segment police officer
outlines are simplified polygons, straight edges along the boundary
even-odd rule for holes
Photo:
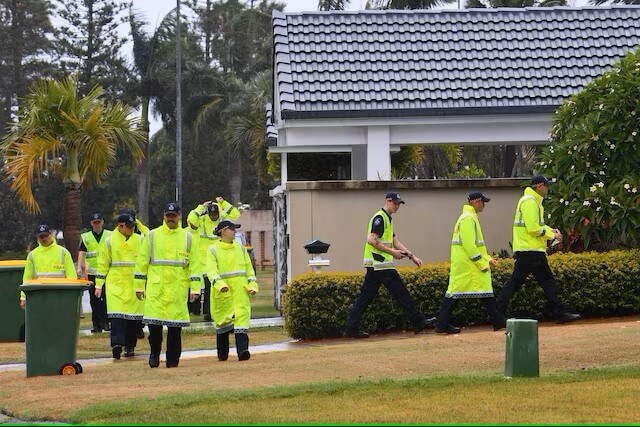
[[[92,312],[92,320],[93,326],[92,333],[98,333],[104,330],[110,330],[107,314],[105,297],[103,292],[101,297],[96,297],[95,288],[96,272],[99,246],[103,238],[110,235],[112,231],[104,230],[104,220],[101,214],[96,212],[92,214],[90,222],[93,230],[81,234],[81,240],[78,257],[78,274],[80,277],[87,278],[91,283],[89,290],[89,295]]]
[[[462,213],[455,223],[451,245],[451,262],[448,288],[442,301],[435,330],[438,333],[445,333],[452,334],[459,333],[461,329],[452,325],[450,321],[453,309],[458,301],[463,298],[480,298],[489,314],[495,331],[502,329],[507,325],[504,316],[498,312],[492,286],[490,265],[496,265],[497,261],[489,255],[486,248],[478,214],[484,210],[485,204],[491,200],[481,192],[473,192],[468,195],[468,204],[463,205]]]
[[[565,323],[579,319],[581,315],[568,312],[558,297],[558,285],[550,269],[546,255],[547,241],[555,239],[562,242],[562,235],[560,231],[545,225],[543,198],[547,195],[551,181],[543,175],[536,175],[531,178],[531,186],[526,188],[516,207],[513,229],[513,248],[515,260],[514,270],[509,280],[505,283],[497,301],[499,310],[505,313],[511,298],[514,294],[524,283],[531,272],[542,287],[545,295],[551,306],[551,310],[558,323]]]
[[[254,270],[248,251],[235,237],[235,229],[240,228],[240,224],[227,220],[223,220],[215,227],[215,234],[220,237],[209,248],[206,254],[206,273],[212,284],[211,291],[211,305],[210,309],[216,326],[216,341],[218,360],[223,361],[227,360],[229,351],[229,332],[234,331],[238,359],[242,361],[250,359],[248,329],[250,325],[251,311],[250,297],[256,294],[259,289]]]
[[[23,283],[33,279],[48,278],[62,278],[77,279],[76,270],[70,252],[62,246],[58,245],[52,234],[50,227],[46,224],[40,224],[36,230],[36,234],[38,242],[38,247],[29,252],[27,256],[23,276]],[[24,292],[20,292],[20,306],[25,309],[26,303],[26,296]]]
[[[197,251],[193,260],[197,265],[203,280],[203,317],[205,321],[211,321],[210,306],[211,283],[206,274],[206,253],[210,245],[219,238],[214,232],[216,227],[221,221],[226,220],[236,221],[240,216],[240,211],[221,196],[217,196],[215,201],[205,201],[190,212],[187,218],[187,222],[195,237],[195,244]],[[200,301],[196,300],[191,304],[190,311],[195,314],[199,314],[199,309]]]
[[[136,261],[135,274],[136,294],[138,298],[145,298],[143,323],[147,324],[149,331],[148,339],[151,349],[148,366],[154,368],[159,366],[161,349],[163,338],[163,325],[168,327],[167,337],[166,368],[178,367],[181,351],[181,328],[189,325],[188,300],[183,297],[189,291],[191,302],[200,294],[200,277],[189,261],[195,250],[192,245],[192,235],[188,230],[181,227],[181,207],[173,202],[166,205],[164,212],[164,220],[161,226],[151,230],[143,242]]]
[[[136,222],[133,213],[122,213],[117,218],[117,226],[113,233],[105,238],[104,243],[100,248],[98,257],[95,290],[96,297],[101,297],[105,280],[110,285],[105,289],[108,294],[107,303],[108,316],[111,322],[111,341],[113,359],[120,359],[122,351],[124,346],[124,357],[134,357],[138,333],[141,328],[144,310],[144,304],[142,300],[137,298],[134,280],[134,267],[143,237],[139,234],[134,233]]]
[[[401,205],[405,203],[397,192],[391,192],[386,195],[384,207],[378,211],[371,217],[368,227],[368,236],[364,246],[363,264],[366,269],[365,278],[358,295],[349,313],[344,332],[344,336],[352,338],[366,338],[370,335],[360,329],[360,323],[363,313],[373,298],[377,295],[380,284],[384,284],[391,295],[406,312],[417,333],[433,325],[435,318],[426,319],[424,314],[417,309],[414,301],[393,264],[393,259],[409,258],[418,266],[423,265],[422,261],[408,250],[395,236],[391,216],[398,211]]]

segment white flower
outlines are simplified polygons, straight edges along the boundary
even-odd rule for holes
[[[571,165],[571,168],[569,169],[574,170],[575,166],[576,165]]]
[[[597,135],[595,135],[591,137],[591,140],[596,141],[600,140],[599,139],[599,136]]]
[[[590,206],[591,204],[592,203],[588,200],[585,200],[583,203],[584,206]]]
[[[586,167],[590,167],[590,162],[586,162]]]
[[[629,190],[630,186],[631,188],[630,184],[626,183],[625,185],[624,183],[624,188],[628,190]]]
[[[601,208],[599,205],[597,208],[596,206],[596,211],[600,211],[601,209]]]
[[[634,137],[637,135],[637,131],[633,131],[632,133],[632,137],[633,135]]]
[[[565,205],[569,205],[569,201],[567,200],[563,203],[565,203]]]
[[[599,182],[595,184],[597,186],[601,188],[605,187],[604,186],[604,183],[603,182]]]
[[[577,150],[578,148],[578,146],[576,145],[574,145],[573,150]]]
[[[552,218],[551,217],[551,214],[548,214],[548,219]]]
[[[597,189],[598,188],[594,185],[595,186],[591,186],[590,189],[591,192],[595,192]],[[562,200],[561,201],[562,203]]]
[[[564,203],[564,199],[562,197],[559,201],[560,203]]]
[[[610,147],[611,149],[615,149],[615,144],[611,144]]]
[[[633,192],[631,193],[636,193],[637,192],[637,188],[634,187],[631,191]]]
[[[599,107],[600,110],[603,110],[604,108],[604,104],[600,104]]]
[[[571,214],[574,214],[575,213],[575,209],[572,209],[571,212]]]
[[[605,172],[604,171],[600,171],[599,174],[600,175],[605,175]]]

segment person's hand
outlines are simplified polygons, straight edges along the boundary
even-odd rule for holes
[[[396,249],[392,249],[392,254],[395,259],[403,259],[406,255],[406,253],[402,251]]]
[[[102,288],[97,288],[96,286],[94,293],[97,298],[101,298],[102,294]]]
[[[559,243],[562,242],[563,238],[563,236],[559,229],[554,229],[554,237]]]
[[[218,196],[215,198],[216,202],[220,203],[224,202],[224,198],[222,196]]]
[[[209,201],[204,201],[202,204],[203,206],[208,207],[212,202],[212,200],[207,200]]]
[[[145,295],[146,294],[142,291],[136,291],[136,298],[139,300],[143,300]]]
[[[494,266],[498,264],[496,263],[498,263],[496,259],[492,258],[491,257],[489,261],[490,265],[494,265]]]
[[[420,267],[423,265],[423,261],[422,260],[411,253],[409,253],[409,257],[414,264],[419,267]]]
[[[26,300],[20,300],[20,306],[23,310],[26,306]]]

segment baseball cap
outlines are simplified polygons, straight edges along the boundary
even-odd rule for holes
[[[553,182],[546,177],[547,176],[541,175],[534,175],[531,179],[531,184],[533,185],[544,184],[549,185]]]
[[[217,213],[219,210],[218,204],[214,202],[211,202],[207,207],[208,214],[209,213]]]
[[[116,222],[119,223],[117,224],[123,223],[127,225],[131,225],[135,224],[135,217],[136,216],[131,213],[121,213],[117,218]]]
[[[214,234],[219,235],[223,229],[228,227],[232,228],[237,229],[241,227],[241,225],[232,221],[228,220],[223,220],[217,225],[214,231]]]
[[[395,192],[388,192],[385,198],[394,202],[402,204],[405,204],[405,201],[401,198],[399,193]]]
[[[468,194],[468,199],[470,202],[475,200],[482,199],[483,202],[490,202],[488,201],[492,200],[481,192],[477,191],[476,192],[472,192]]]
[[[104,220],[103,216],[100,213],[96,212],[91,215],[91,222],[99,220]]]
[[[177,203],[173,202],[167,204],[164,210],[164,214],[171,213],[179,214],[181,213],[181,209],[179,205]]]
[[[46,224],[39,224],[36,230],[36,236],[39,236],[40,234],[51,233],[51,231],[50,227]]]

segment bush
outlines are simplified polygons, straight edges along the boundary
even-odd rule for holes
[[[571,311],[578,311],[584,316],[624,315],[640,312],[640,295],[637,279],[640,274],[640,250],[635,249],[626,251],[595,252],[555,254],[549,257],[549,262],[559,284],[559,297]],[[299,339],[334,337],[340,335],[352,303],[358,293],[364,277],[362,273],[306,274],[298,277],[287,286],[283,298],[286,330],[291,337]],[[418,269],[402,268],[399,272],[421,311],[429,316],[436,316],[448,283],[449,263],[435,263],[426,265]],[[408,320],[401,309],[382,285],[379,293],[364,313],[362,324],[363,329],[378,332],[411,328]],[[531,275],[524,286],[511,300],[508,315],[541,319],[550,318],[542,289]],[[454,323],[461,325],[488,323],[487,313],[479,299],[461,300],[454,313]],[[512,273],[514,259],[501,259],[491,271],[496,296]]]

